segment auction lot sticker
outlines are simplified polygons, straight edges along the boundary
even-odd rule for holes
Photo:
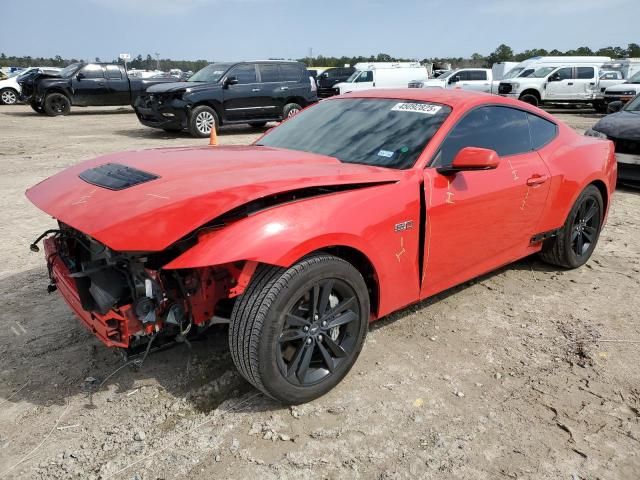
[[[398,103],[390,110],[395,111],[401,111],[421,113],[432,115],[436,114],[442,107],[437,105],[432,104],[416,103]]]

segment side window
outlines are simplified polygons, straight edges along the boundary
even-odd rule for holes
[[[440,154],[436,164],[440,166],[450,165],[457,154],[463,147],[477,147],[495,150],[501,156],[513,155],[532,151],[527,114],[523,111],[506,107],[488,106],[476,108],[466,115],[451,131],[441,145]]]
[[[121,71],[119,67],[114,65],[107,65],[106,68],[107,78],[110,79],[122,79],[122,75]]]
[[[572,79],[573,77],[573,68],[571,67],[565,67],[558,70],[555,75],[557,75],[558,76],[560,80]]]
[[[281,64],[280,69],[282,81],[300,81],[301,75],[301,70],[297,64]]]
[[[264,64],[266,65],[259,65],[260,76],[261,78],[261,82],[265,83],[272,82],[280,82],[280,77],[278,65]]]
[[[356,82],[373,82],[373,72],[371,71],[365,71],[359,75],[356,80]]]
[[[256,65],[249,64],[245,65],[240,65],[236,67],[230,72],[229,76],[234,76],[238,79],[238,84],[249,84],[257,82],[255,67]]]
[[[468,70],[465,70],[461,71],[454,75],[458,77],[460,81],[466,81],[470,80],[470,73]]]
[[[89,79],[104,78],[103,70],[101,65],[90,64],[82,68],[81,72],[85,78]]]
[[[533,114],[527,114],[531,137],[532,146],[534,150],[536,150],[544,146],[554,139],[557,134],[557,127],[554,123]]]
[[[595,71],[594,67],[578,67],[577,70],[577,78],[580,79],[593,79],[595,76]]]
[[[487,80],[487,75],[486,71],[478,70],[471,70],[473,71],[469,71],[470,78],[468,79],[473,80]]]
[[[337,69],[330,69],[326,71],[326,77],[329,78],[337,78],[339,75],[339,70]]]

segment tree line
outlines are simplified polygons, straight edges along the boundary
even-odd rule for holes
[[[297,59],[309,66],[342,66],[346,64],[353,65],[360,62],[380,62],[419,61],[424,64],[431,63],[437,68],[446,64],[450,64],[454,67],[466,67],[471,66],[488,68],[495,63],[509,61],[514,61],[518,62],[536,56],[566,56],[588,55],[607,56],[613,58],[620,58],[631,57],[640,58],[640,45],[636,43],[629,43],[626,47],[610,46],[594,50],[589,47],[584,46],[564,51],[556,49],[551,50],[541,49],[529,49],[516,53],[507,44],[501,44],[492,52],[487,55],[475,53],[468,58],[462,57],[430,57],[421,59],[396,57],[385,53],[367,56],[344,56],[338,57],[318,55],[312,58],[308,57]],[[126,64],[129,68],[151,70],[159,69],[167,71],[171,69],[180,69],[184,71],[197,71],[213,61],[205,60],[180,60],[155,58],[148,53],[145,58],[139,54]],[[101,62],[100,58],[88,59],[64,58],[59,55],[52,57],[10,56],[0,53],[0,67],[7,67],[50,66],[61,67],[80,61],[90,61]],[[122,63],[121,59],[113,59],[110,63]]]

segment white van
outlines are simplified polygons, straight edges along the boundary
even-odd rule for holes
[[[362,90],[376,88],[406,88],[409,82],[413,80],[426,80],[428,76],[427,68],[421,65],[417,62],[374,62],[370,63],[358,63],[354,66],[356,70],[345,82],[339,83],[334,86],[335,94],[344,94],[356,90]]]

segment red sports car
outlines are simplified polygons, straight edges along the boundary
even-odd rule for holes
[[[329,391],[349,372],[363,345],[369,322],[522,257],[537,253],[547,262],[570,269],[584,264],[593,252],[608,211],[616,177],[615,151],[610,141],[582,136],[541,110],[518,101],[490,95],[448,90],[409,89],[355,92],[318,103],[273,129],[249,146],[154,149],[106,155],[65,170],[26,191],[30,201],[57,220],[59,228],[43,233],[52,290],[57,288],[81,321],[107,345],[133,350],[196,334],[213,323],[229,323],[229,344],[234,362],[243,376],[262,392],[285,403],[307,402]]]

